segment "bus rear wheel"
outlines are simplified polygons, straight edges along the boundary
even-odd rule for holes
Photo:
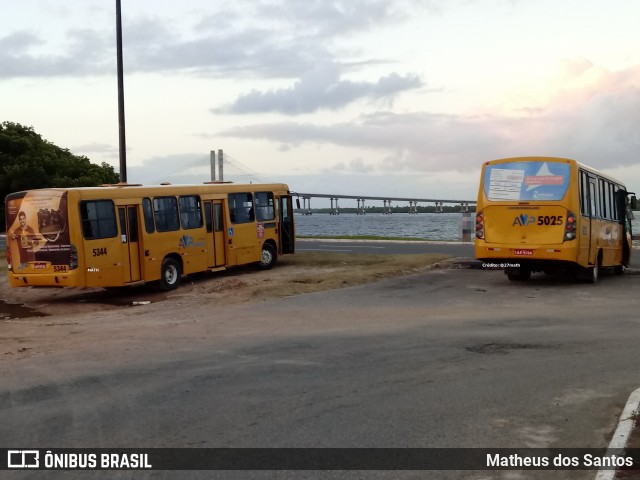
[[[158,284],[160,290],[165,291],[174,290],[180,285],[181,275],[181,270],[179,262],[173,258],[165,258],[162,264],[161,273],[161,277]]]
[[[526,281],[530,279],[531,275],[531,271],[529,268],[521,267],[516,267],[510,268],[505,269],[505,273],[506,273],[510,281]]]
[[[266,270],[272,268],[276,264],[277,258],[277,254],[275,248],[270,243],[265,243],[262,247],[262,251],[260,260],[258,263],[259,268]]]
[[[597,283],[599,275],[599,266],[597,261],[594,266],[589,268],[589,275],[587,279],[588,283],[592,283],[593,284]]]
[[[584,283],[596,284],[598,280],[599,276],[599,267],[598,262],[592,267],[581,268],[577,276],[577,280]]]

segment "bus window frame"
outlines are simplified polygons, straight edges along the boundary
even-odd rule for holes
[[[181,227],[180,215],[178,205],[178,200],[176,196],[160,196],[156,197],[153,197],[153,206],[155,226],[158,233],[172,232],[179,231]],[[163,208],[161,209],[157,207],[164,207],[164,201],[172,201],[175,208],[168,214],[168,209]],[[159,215],[164,222],[159,222]],[[169,224],[169,218],[173,223]]]
[[[113,200],[107,199],[94,199],[89,200],[81,200],[78,204],[81,227],[84,240],[97,240],[115,238],[118,236],[118,217],[116,214],[115,204]],[[112,235],[106,235],[88,236],[85,227],[87,221],[92,225],[92,232],[94,221],[99,231],[103,230],[100,227],[106,217],[102,217],[98,216],[98,211],[97,204],[109,204],[111,208],[110,209],[112,225]],[[92,219],[83,217],[83,207],[85,207],[84,211],[88,213],[86,206],[90,204],[96,204],[96,218]]]
[[[203,225],[202,202],[199,195],[180,195],[178,198],[178,204],[181,229],[186,230],[201,228]],[[195,200],[195,204],[189,204],[183,205],[183,201],[189,201],[191,200]]]
[[[228,194],[229,216],[232,224],[245,224],[255,222],[255,211],[254,207],[255,205],[252,192],[237,192]],[[240,200],[241,206],[237,206]]]
[[[151,198],[147,197],[143,197],[142,200],[143,217],[145,225],[145,229],[146,233],[151,234],[155,233],[155,228],[154,213]]]
[[[275,200],[273,192],[264,191],[254,192],[255,215],[256,221],[260,222],[267,221],[273,221],[276,217]],[[261,203],[265,199],[266,204]]]

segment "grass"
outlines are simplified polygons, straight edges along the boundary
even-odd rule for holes
[[[186,285],[175,292],[182,296],[197,295],[201,298],[205,296],[215,298],[222,303],[240,303],[330,290],[370,283],[382,279],[418,273],[427,270],[436,263],[449,258],[446,254],[352,254],[329,252],[300,252],[293,255],[279,257],[277,266],[269,271],[257,272],[254,265],[238,268],[215,274],[191,278],[191,285],[197,285],[196,289],[190,292],[189,281],[185,280]],[[0,255],[0,266],[6,267],[6,259]],[[28,297],[23,299],[26,304],[30,301]],[[5,278],[0,283],[6,285]],[[30,292],[33,296],[39,292]]]
[[[283,288],[282,279],[273,278],[254,289],[253,294],[267,298],[276,296],[301,294],[335,289],[365,284],[382,279],[418,273],[427,270],[436,263],[450,257],[440,254],[399,254],[395,255],[381,254],[362,254],[354,255],[329,252],[302,252],[292,256],[283,257],[274,272],[280,270],[287,273],[284,277],[287,286]]]

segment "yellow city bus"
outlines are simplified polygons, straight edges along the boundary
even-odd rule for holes
[[[601,267],[613,267],[618,274],[622,273],[631,256],[631,213],[629,194],[622,182],[570,159],[543,157],[522,157],[490,161],[483,164],[477,204],[475,228],[475,257],[489,265],[504,269],[510,280],[528,280],[532,272],[541,271],[549,273],[563,270],[575,273],[577,277],[595,283]]]
[[[267,270],[275,264],[279,255],[295,253],[295,242],[292,197],[286,184],[252,184],[212,183],[199,185],[170,185],[146,186],[126,184],[87,188],[55,188],[25,191],[9,194],[6,198],[7,256],[10,284],[14,286],[116,287],[154,282],[163,290],[178,288],[183,274],[222,270],[228,267],[254,263]]]

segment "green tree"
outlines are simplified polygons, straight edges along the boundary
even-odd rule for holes
[[[31,128],[12,122],[3,122],[0,126],[0,198],[4,199],[9,193],[31,189],[57,187],[71,187],[94,186],[119,182],[119,177],[112,166],[104,162],[100,165],[91,163],[87,157],[74,155],[67,149],[63,149],[44,139]],[[4,226],[4,208],[0,208],[1,225]]]

